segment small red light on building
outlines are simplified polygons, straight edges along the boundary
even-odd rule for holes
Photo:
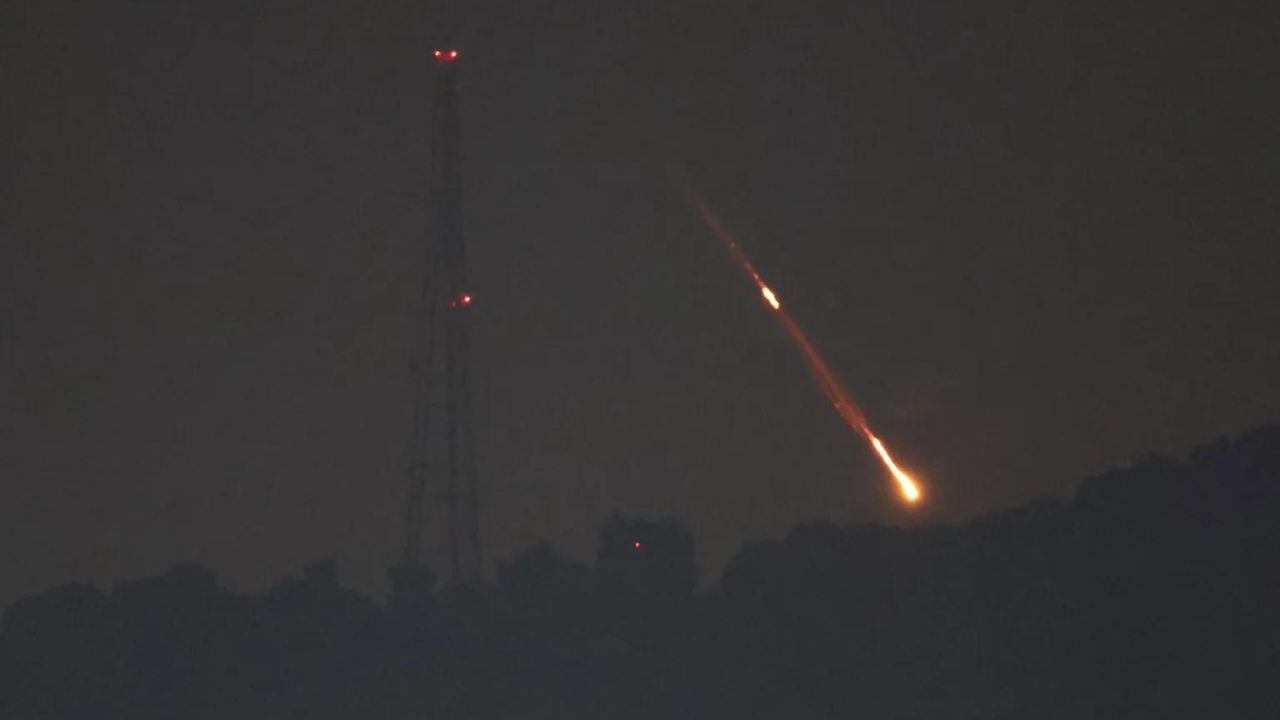
[[[642,548],[642,543],[638,540],[637,540],[633,542],[633,548],[638,549]]]
[[[459,299],[461,305],[465,306],[469,306],[472,302],[473,299],[471,295],[467,294],[462,294]]]

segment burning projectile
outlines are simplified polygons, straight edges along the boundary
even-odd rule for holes
[[[802,355],[810,372],[816,383],[850,428],[864,436],[894,478],[904,499],[909,503],[917,503],[923,496],[917,483],[896,464],[882,440],[873,433],[863,413],[853,401],[846,388],[828,365],[816,347],[782,305],[776,294],[764,281],[735,238],[706,204],[686,186],[684,192],[687,200],[707,225],[713,235],[725,245],[734,261],[758,288],[764,300],[774,313],[783,329]]]

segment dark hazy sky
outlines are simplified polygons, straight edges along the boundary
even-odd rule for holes
[[[551,2],[471,3],[462,35],[466,219],[478,316],[475,381],[486,544],[496,557],[544,536],[578,558],[590,556],[596,526],[611,511],[681,517],[695,530],[704,567],[714,573],[743,539],[775,536],[801,520],[961,520],[1045,493],[1068,494],[1079,478],[1151,450],[1180,454],[1196,442],[1280,416],[1280,322],[1276,15],[1262,3],[964,0],[837,2]],[[438,34],[433,7],[414,1],[209,2],[9,0],[0,11],[0,179],[0,602],[73,578],[108,583],[189,559],[208,564],[236,588],[255,588],[318,557],[336,555],[348,580],[375,591],[399,549],[410,411],[407,341],[416,249],[427,237],[429,53]],[[926,510],[904,513],[876,461],[830,409],[750,288],[670,189],[667,163],[683,163],[930,495]]]

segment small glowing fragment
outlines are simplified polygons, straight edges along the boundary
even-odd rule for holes
[[[762,295],[771,307],[775,310],[779,310],[781,306],[779,301],[773,291],[767,286],[762,284],[760,287]]]
[[[638,540],[633,541],[633,546],[635,549],[639,549],[642,547],[642,543]]]

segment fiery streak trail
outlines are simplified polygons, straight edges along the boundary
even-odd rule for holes
[[[687,199],[708,226],[712,234],[725,245],[735,262],[758,288],[764,300],[776,315],[781,326],[801,353],[815,382],[847,424],[865,437],[892,475],[904,499],[911,504],[921,500],[921,491],[913,479],[897,466],[884,444],[872,431],[863,413],[853,401],[847,390],[829,366],[817,348],[781,304],[776,294],[763,280],[732,234],[706,204],[686,187],[684,192]]]

